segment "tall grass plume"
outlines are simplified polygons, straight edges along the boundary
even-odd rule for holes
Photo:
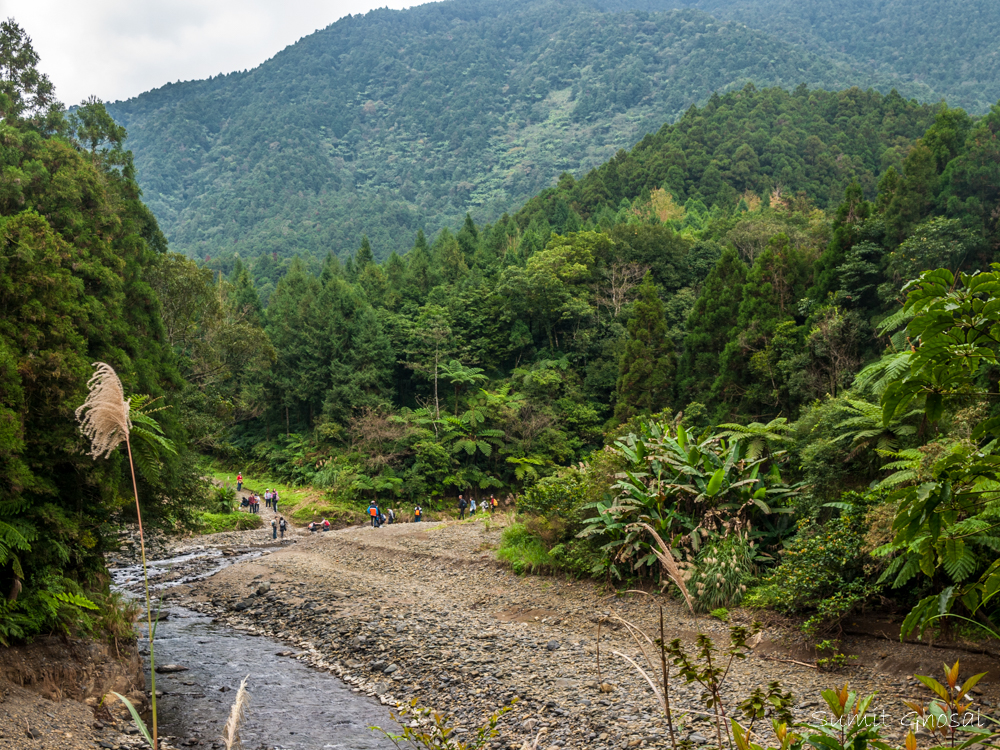
[[[150,659],[152,726],[151,744],[154,750],[158,749],[158,738],[155,677],[154,636],[143,527],[134,465],[129,437],[131,432],[130,405],[124,394],[121,382],[114,369],[108,363],[94,363],[95,372],[88,382],[88,397],[75,413],[83,435],[89,439],[91,446],[89,453],[94,460],[109,456],[123,441],[126,445],[132,480],[140,537],[141,559],[144,579]],[[133,715],[138,719],[138,715],[132,710]]]
[[[246,689],[246,685],[249,675],[241,681],[235,700],[224,728],[222,739],[226,750],[240,750],[242,746],[239,735],[240,728],[245,718],[245,708],[249,700],[249,694]]]

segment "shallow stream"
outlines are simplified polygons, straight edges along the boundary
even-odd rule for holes
[[[222,747],[221,735],[241,680],[248,675],[247,689],[251,696],[241,734],[244,750],[304,750],[393,748],[392,742],[368,729],[371,724],[394,728],[386,708],[373,699],[354,693],[334,675],[312,669],[296,659],[276,655],[289,650],[288,646],[268,638],[252,636],[212,623],[212,618],[184,608],[164,605],[160,615],[168,615],[157,624],[154,644],[157,665],[179,664],[188,670],[156,676],[160,734],[177,737],[176,745],[200,747]],[[210,551],[183,555],[149,564],[151,582],[173,577],[167,586],[203,578],[236,561],[261,554],[260,549],[222,558]],[[113,572],[120,587],[134,593],[142,575],[132,568]],[[140,643],[147,637],[143,628]]]

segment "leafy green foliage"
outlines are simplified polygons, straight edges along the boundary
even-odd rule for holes
[[[796,535],[789,540],[782,551],[779,563],[748,596],[748,604],[764,606],[786,613],[814,613],[806,627],[810,630],[824,628],[836,623],[878,591],[879,587],[872,584],[866,567],[872,563],[865,551],[868,526],[865,513],[879,498],[847,492],[840,506],[839,514],[821,524],[804,520],[799,522]]]

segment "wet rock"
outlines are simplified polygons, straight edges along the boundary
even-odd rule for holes
[[[551,640],[546,645],[546,650],[553,651],[558,650],[561,646],[560,642],[555,640]]]
[[[155,672],[163,674],[176,673],[186,671],[188,671],[188,667],[176,664],[167,664],[165,665],[156,665]]]

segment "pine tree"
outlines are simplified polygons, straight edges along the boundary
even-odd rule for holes
[[[673,344],[667,333],[662,302],[659,298],[651,273],[647,273],[639,289],[639,296],[634,306],[633,316],[628,325],[628,338],[619,366],[619,374],[616,389],[615,421],[623,422],[636,415],[656,413],[671,403],[676,369]]]
[[[708,391],[719,372],[719,359],[728,341],[732,338],[748,269],[734,249],[727,247],[706,280],[699,296],[688,318],[679,369],[678,408],[693,401],[704,402],[708,400]]]
[[[361,245],[356,254],[354,266],[357,274],[360,275],[367,266],[375,263],[373,252],[367,235],[363,235]]]

